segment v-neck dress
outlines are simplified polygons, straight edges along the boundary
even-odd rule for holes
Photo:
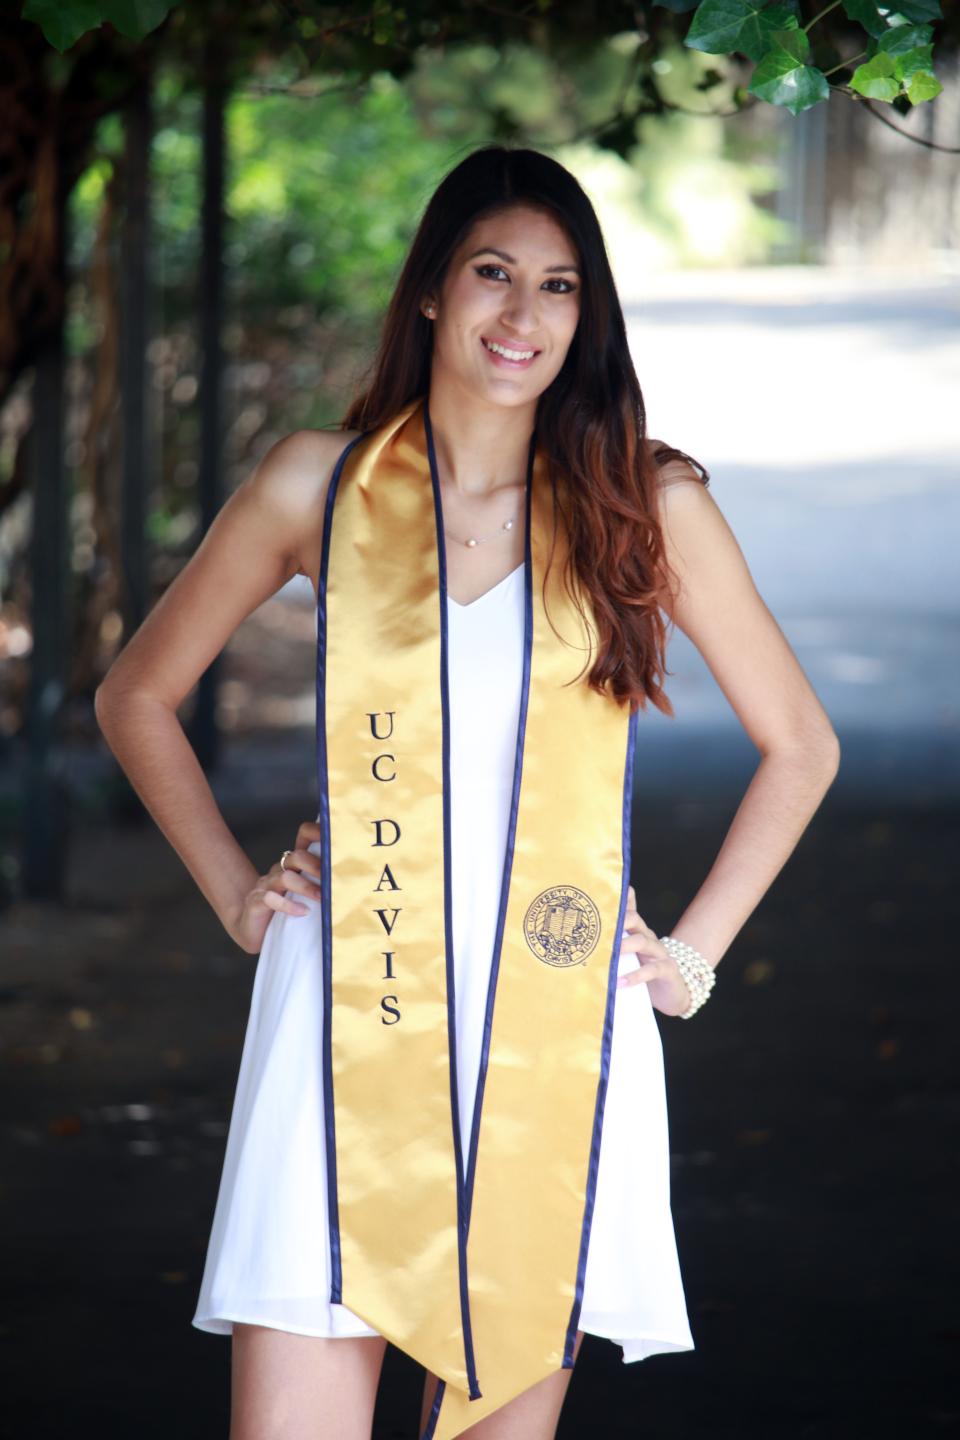
[[[193,1325],[204,1331],[229,1335],[236,1320],[325,1338],[378,1334],[343,1304],[331,1304],[322,1071],[321,897],[318,893],[305,916],[273,915],[258,959],[216,1205]],[[524,592],[522,565],[469,606],[448,599],[452,888],[460,1122],[465,1153],[469,1140],[508,826],[522,685]],[[648,989],[642,984],[616,990],[611,1059],[579,1328],[619,1344],[625,1362],[693,1348],[671,1213],[668,1124],[662,1044]],[[621,974],[637,968],[636,956],[626,951],[618,962]]]

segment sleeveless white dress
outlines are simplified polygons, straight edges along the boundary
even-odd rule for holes
[[[328,1302],[330,1277],[322,1074],[321,900],[318,893],[306,916],[273,915],[258,960],[219,1190],[193,1326],[213,1333],[230,1334],[235,1320],[326,1338],[378,1334],[345,1306]],[[460,1121],[465,1153],[468,1147],[509,817],[522,679],[523,641],[523,566],[467,607],[448,599],[452,880]],[[661,1037],[647,988],[642,984],[616,990],[612,1046],[595,1200],[579,1328],[621,1345],[625,1362],[693,1348],[671,1215],[668,1126]],[[628,952],[620,958],[620,974],[637,968],[636,956]]]

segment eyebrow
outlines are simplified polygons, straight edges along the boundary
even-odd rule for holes
[[[514,257],[494,247],[483,247],[467,257],[468,261],[483,254],[492,253],[507,262],[513,264],[518,263]],[[561,264],[544,267],[546,273],[565,272],[571,272],[580,275],[578,267],[574,265]]]

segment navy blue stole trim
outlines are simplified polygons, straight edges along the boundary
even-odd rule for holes
[[[622,889],[616,929],[613,940],[602,1041],[594,1125],[589,1159],[587,1188],[574,1302],[567,1332],[565,1351],[561,1368],[573,1369],[576,1337],[582,1305],[584,1282],[595,1201],[602,1129],[609,1074],[621,938],[630,882],[632,839],[632,813],[634,758],[639,711],[634,710],[629,718],[625,762],[622,813],[622,840],[623,870]]]
[[[316,744],[319,816],[322,850],[322,977],[323,1013],[322,1058],[328,1210],[328,1227],[331,1261],[330,1303],[342,1303],[342,1268],[339,1223],[332,1058],[332,943],[329,784],[326,733],[327,580],[334,502],[347,456],[368,431],[349,442],[338,458],[329,485],[325,508],[320,569],[318,582],[317,634]]]
[[[452,1124],[457,1200],[459,1288],[466,1366],[470,1398],[481,1398],[476,1368],[470,1315],[466,1249],[467,1229],[462,1148],[459,1121],[456,1028],[456,997],[452,919],[452,878],[450,732],[448,601],[445,540],[440,483],[428,399],[424,398],[423,413],[435,511],[439,568],[439,591],[441,652],[440,683],[442,716],[443,838],[445,950],[449,1064]]]

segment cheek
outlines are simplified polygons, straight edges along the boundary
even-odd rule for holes
[[[444,310],[447,318],[458,331],[468,329],[482,322],[497,307],[497,297],[495,292],[465,282],[456,284],[447,290],[444,299]]]
[[[578,331],[579,317],[575,316],[565,329],[564,336],[564,341],[561,347],[564,351],[564,357],[568,353],[574,341]]]
[[[559,369],[566,357],[577,333],[578,319],[575,315],[572,319],[568,319],[563,323],[559,323],[553,327],[554,351],[557,361],[557,368]]]
[[[438,338],[444,337],[450,349],[466,350],[477,343],[477,335],[490,326],[491,320],[491,309],[489,305],[478,304],[474,296],[472,303],[450,303],[438,332]]]

